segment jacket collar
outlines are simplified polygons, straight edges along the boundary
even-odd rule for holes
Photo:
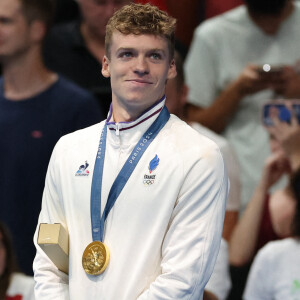
[[[150,126],[156,119],[163,108],[165,104],[165,95],[163,97],[139,116],[136,120],[129,122],[123,122],[115,123],[113,120],[112,109],[113,111],[112,105],[111,105],[106,122],[107,127],[108,131],[108,135],[115,141],[121,139],[123,140],[125,144],[129,144],[134,141],[139,139],[142,135]]]

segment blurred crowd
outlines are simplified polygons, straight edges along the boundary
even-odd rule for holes
[[[213,274],[205,289],[204,300],[300,299],[300,243],[300,35],[300,2],[291,0],[204,0],[200,1],[140,0],[134,2],[154,4],[178,19],[175,57],[177,77],[166,83],[166,105],[171,113],[184,120],[197,131],[215,141],[223,155],[230,181],[230,189],[226,210],[221,246]],[[133,1],[122,0],[0,0],[0,63],[1,67],[0,88],[0,164],[2,168],[0,179],[0,299],[34,299],[33,291],[32,264],[35,254],[33,235],[37,224],[48,163],[53,149],[61,136],[96,123],[106,118],[110,109],[111,95],[110,80],[101,75],[102,59],[105,53],[105,25],[116,10]]]

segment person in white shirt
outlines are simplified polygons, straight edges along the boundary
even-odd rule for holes
[[[189,88],[188,98],[189,102],[188,116],[189,120],[198,122],[218,133],[223,135],[230,143],[236,152],[240,166],[241,172],[242,193],[241,212],[245,209],[260,179],[261,167],[270,153],[268,146],[268,135],[261,124],[261,106],[273,98],[293,96],[290,91],[293,87],[295,79],[299,77],[292,68],[300,58],[300,34],[298,29],[300,25],[300,1],[284,0],[277,1],[269,0],[244,0],[245,4],[218,16],[205,21],[196,28],[191,46],[185,63],[186,81]],[[264,64],[277,72],[275,76],[267,76],[268,72],[263,72],[261,68]],[[299,79],[295,81],[299,85]]]
[[[60,223],[68,230],[70,242],[69,255],[69,275],[58,270],[37,244],[38,227],[34,239],[37,251],[33,266],[36,283],[35,294],[38,299],[91,299],[101,297],[106,300],[181,299],[200,300],[206,284],[212,272],[219,249],[228,191],[228,179],[220,150],[214,142],[196,132],[175,116],[171,116],[165,106],[165,87],[167,80],[177,75],[174,60],[174,34],[176,20],[152,5],[130,4],[115,13],[106,26],[106,53],[103,59],[102,74],[106,77],[110,77],[112,89],[112,106],[106,121],[63,137],[57,144],[50,160],[41,209],[39,223]]]
[[[295,175],[299,174],[300,159],[300,146],[299,142],[300,134],[300,128],[297,120],[293,116],[291,126],[275,118],[275,126],[270,128],[269,131],[280,143],[286,154],[289,158],[292,172],[291,189],[290,197],[276,197],[272,198],[269,205],[272,224],[277,235],[283,238],[282,240],[270,242],[259,251],[252,265],[244,294],[243,299],[247,300],[282,299],[300,299],[300,271],[299,267],[300,261],[300,207],[299,182],[295,181]]]
[[[272,299],[276,300],[283,299],[300,299],[300,272],[299,268],[300,260],[300,230],[299,226],[300,208],[299,202],[291,195],[289,199],[285,196],[283,199],[279,198],[271,198],[270,207],[271,218],[276,234],[285,239],[270,242],[263,247],[257,254],[251,267],[244,293],[243,299],[248,300],[263,300]],[[293,218],[296,226],[292,227],[292,222]]]

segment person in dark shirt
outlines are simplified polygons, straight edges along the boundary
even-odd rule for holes
[[[97,98],[101,108],[108,112],[111,101],[111,91],[109,79],[102,76],[101,72],[102,64],[102,59],[104,55],[105,29],[107,22],[116,10],[131,2],[130,0],[77,0],[81,15],[80,21],[73,21],[68,23],[55,26],[49,34],[45,42],[44,51],[44,56],[46,64],[49,68],[64,75],[86,89],[93,93]]]
[[[47,166],[54,146],[61,136],[96,123],[104,119],[103,114],[98,107],[96,99],[85,90],[46,68],[42,60],[41,47],[52,16],[53,8],[51,0],[1,0],[0,5],[0,31],[1,35],[0,54],[3,75],[0,79],[0,163],[2,171],[0,178],[0,219],[7,224],[13,236],[13,241],[20,269],[27,274],[32,274],[32,263],[35,253],[35,249],[33,245],[33,236],[41,205],[42,194]]]
[[[78,19],[79,17],[79,10],[76,1],[72,0],[55,0],[56,11],[55,14],[54,23],[56,24]]]

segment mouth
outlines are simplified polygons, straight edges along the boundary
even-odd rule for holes
[[[145,85],[152,84],[152,82],[144,79],[131,79],[129,80],[125,80],[128,82],[135,84],[141,85]]]

